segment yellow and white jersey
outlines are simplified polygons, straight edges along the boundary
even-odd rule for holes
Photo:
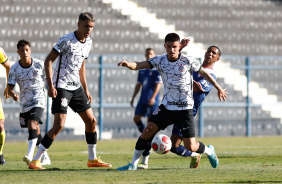
[[[3,49],[0,47],[0,64],[1,64],[5,63],[8,59],[8,58],[5,53]]]

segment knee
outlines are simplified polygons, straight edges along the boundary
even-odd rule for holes
[[[93,127],[95,127],[97,123],[97,121],[95,117],[93,117],[90,121],[90,125]]]

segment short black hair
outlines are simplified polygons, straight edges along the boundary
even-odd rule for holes
[[[165,40],[165,44],[167,42],[171,42],[180,41],[180,38],[178,34],[174,33],[170,33],[166,35]]]
[[[144,51],[147,52],[151,50],[155,51],[153,50],[155,49],[149,48],[148,48]]]
[[[84,13],[80,13],[79,18],[78,22],[79,21],[81,21],[88,20],[94,22],[95,22],[95,19],[91,13],[87,12],[82,12]]]
[[[207,50],[208,50],[213,47],[216,47],[214,48],[218,49],[218,54],[220,58],[221,56],[221,51],[218,46],[214,45],[210,46],[209,46]]]
[[[22,39],[23,40],[19,40],[17,44],[17,49],[21,48],[19,47],[25,47],[23,46],[28,45],[30,48],[30,42],[26,40]]]

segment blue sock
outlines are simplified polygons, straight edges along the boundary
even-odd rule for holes
[[[143,133],[143,131],[145,127],[145,126],[141,120],[140,122],[136,123],[137,126],[139,131],[142,133]]]
[[[170,152],[171,150],[171,152],[176,154],[180,156],[187,157],[191,155],[193,153],[191,152],[184,147],[183,145],[179,145],[179,147],[175,148],[171,148]]]

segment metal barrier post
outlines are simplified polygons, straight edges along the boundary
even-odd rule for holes
[[[50,109],[49,97],[47,93],[47,105],[46,120],[46,130],[45,128],[46,133],[49,131],[50,127],[50,116],[49,107]],[[47,86],[47,92],[48,90],[48,84]]]
[[[251,75],[250,63],[250,59],[248,56],[246,59],[246,69],[247,85],[247,89],[246,106],[246,128],[247,132],[246,132],[248,137],[251,137],[251,111],[250,102],[249,89],[250,91],[249,87]]]
[[[104,81],[103,72],[104,68],[103,63],[103,58],[102,54],[99,58],[100,62],[100,72],[99,89],[99,100],[100,98],[99,105],[99,139],[102,140],[103,123],[103,114],[104,116],[103,111],[103,87]]]
[[[203,110],[203,106],[202,104],[199,108],[199,137],[203,138],[204,136],[204,123]]]

